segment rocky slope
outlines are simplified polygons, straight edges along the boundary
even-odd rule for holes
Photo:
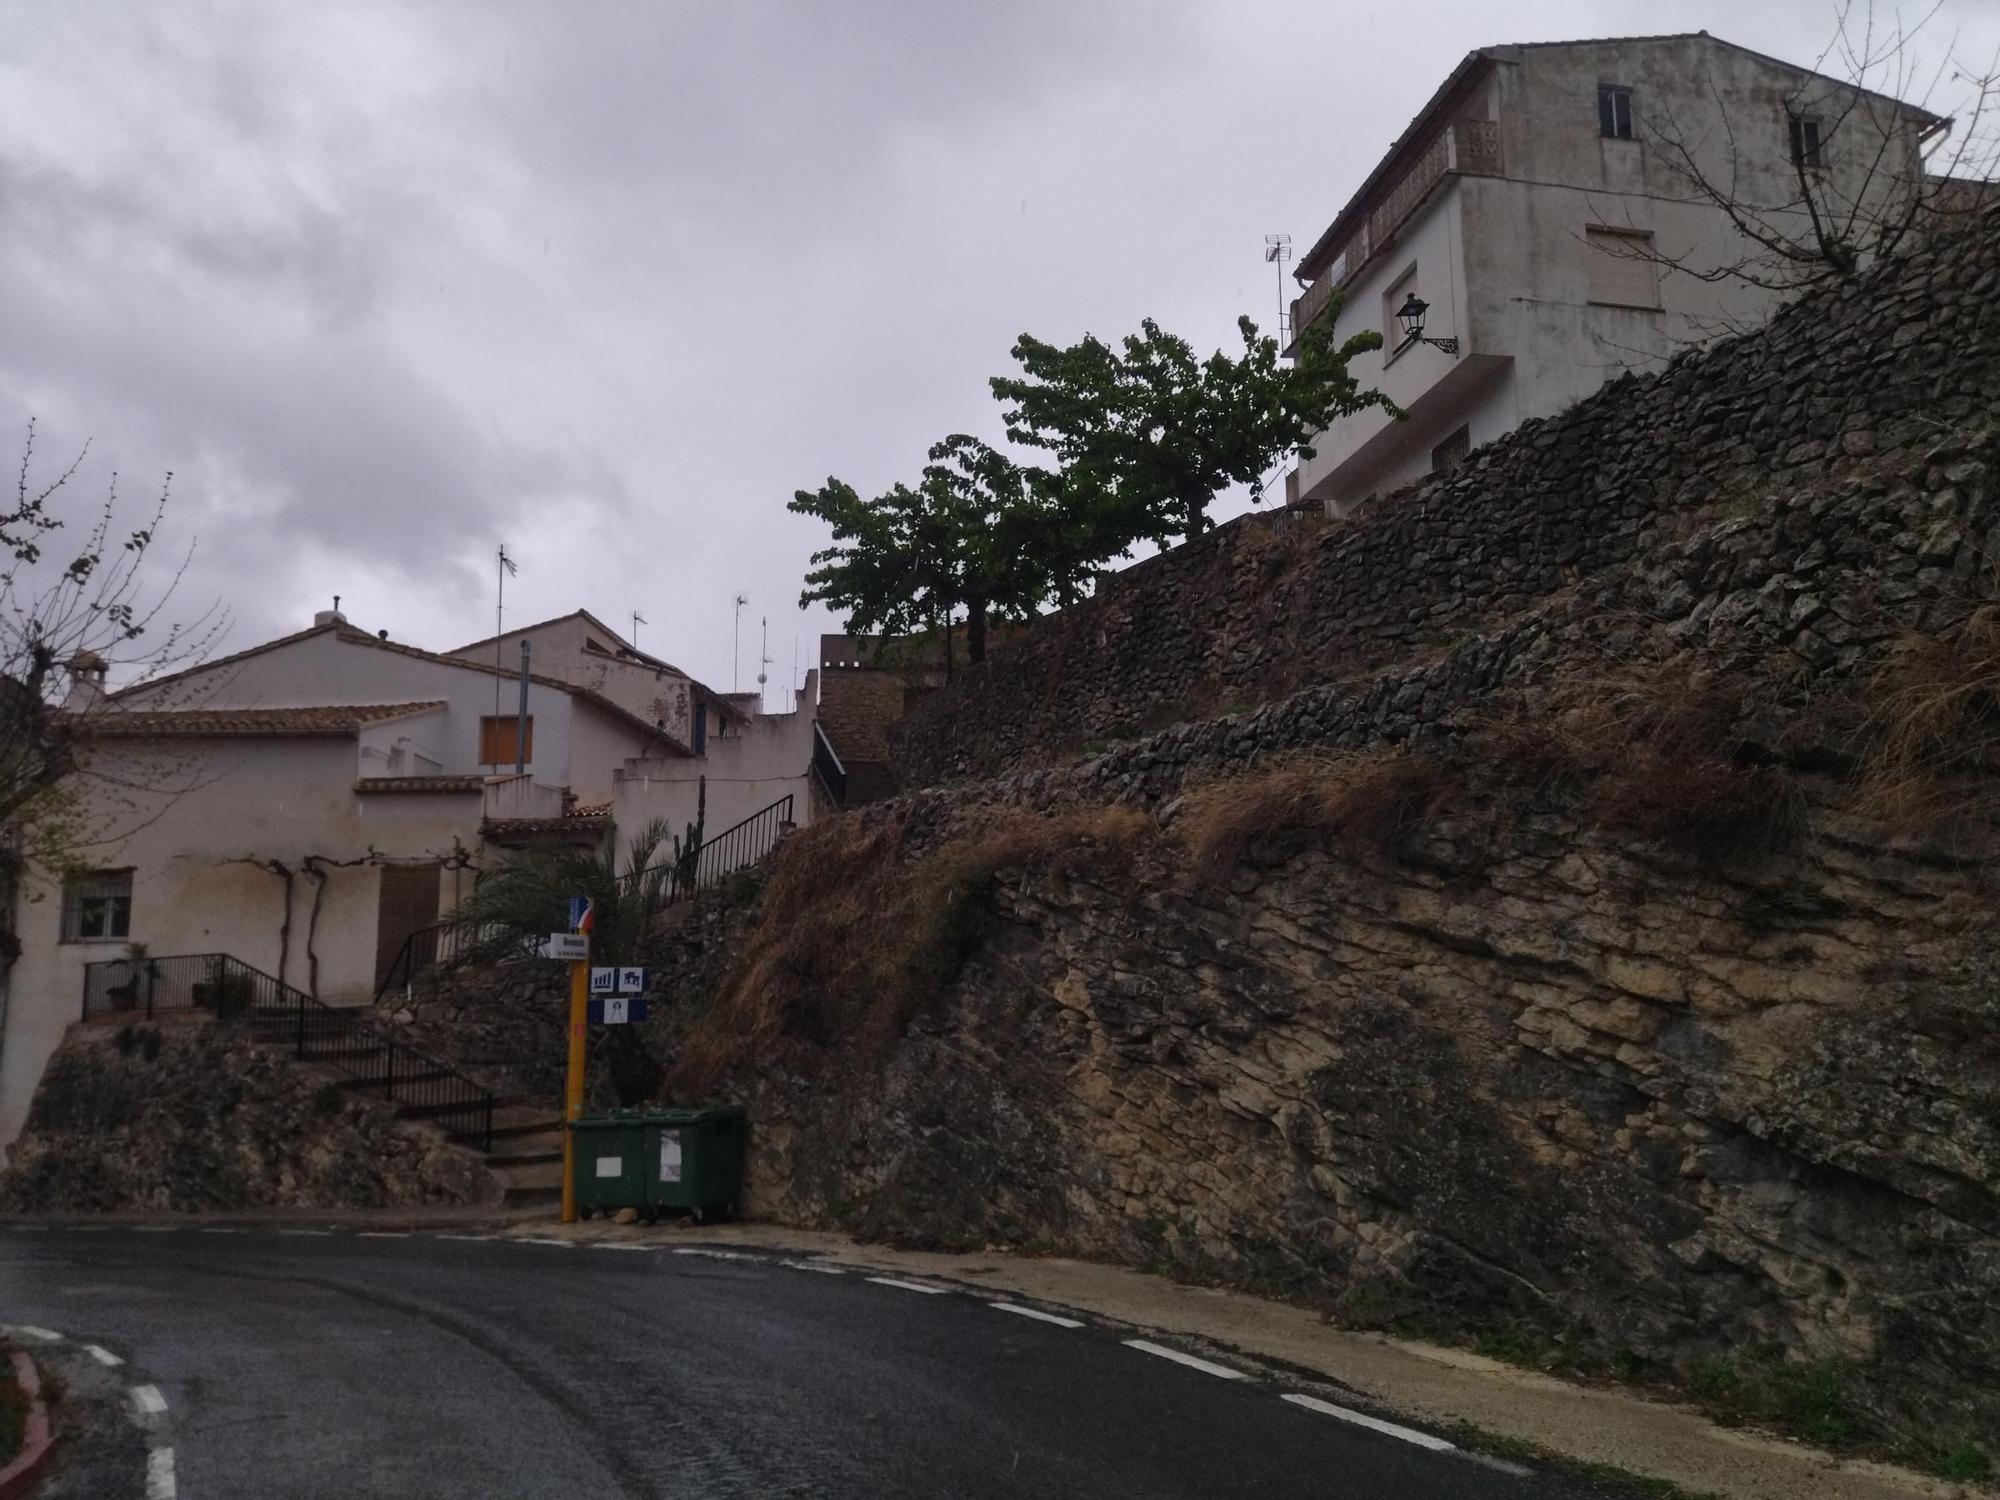
[[[393,1107],[356,1097],[248,1041],[233,1028],[189,1022],[120,1028],[76,1026],[50,1061],[7,1172],[0,1174],[0,1212],[234,1211],[273,1207],[364,1208],[487,1201],[498,1195],[480,1156],[432,1130],[397,1120]]]

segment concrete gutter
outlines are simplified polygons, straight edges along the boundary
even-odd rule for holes
[[[21,1450],[0,1472],[0,1500],[16,1500],[29,1494],[39,1481],[55,1451],[55,1440],[46,1405],[42,1398],[39,1373],[32,1359],[24,1352],[12,1351],[10,1357],[15,1379],[30,1401]]]

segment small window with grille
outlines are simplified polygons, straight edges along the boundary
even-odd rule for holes
[[[88,872],[67,877],[63,883],[61,939],[65,943],[123,940],[129,938],[132,883],[132,871],[124,870]]]
[[[1431,460],[1432,472],[1440,475],[1452,473],[1464,462],[1470,451],[1469,426],[1461,426],[1432,449]]]

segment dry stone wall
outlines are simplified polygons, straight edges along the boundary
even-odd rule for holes
[[[0,1180],[0,1212],[236,1211],[266,1208],[365,1208],[497,1201],[498,1190],[477,1153],[451,1143],[437,1130],[400,1121],[392,1106],[362,1099],[250,1042],[235,1028],[180,1021],[153,1026],[75,1026],[51,1059],[36,1093],[27,1125]]]
[[[1845,476],[1890,474],[1953,430],[1978,425],[2000,397],[2000,217],[1989,212],[1965,232],[1875,271],[1854,286],[1801,301],[1760,332],[1678,358],[1656,375],[1621,379],[1558,417],[1534,422],[1478,452],[1463,470],[1391,497],[1355,519],[1315,526],[1296,516],[1248,518],[1113,576],[1095,597],[997,649],[987,664],[925,700],[891,732],[895,766],[905,788],[1071,760],[1084,747],[1283,696],[1300,686],[1349,678],[1485,630],[1587,578],[1629,566],[1697,514],[1759,509],[1771,494],[1808,495]]]

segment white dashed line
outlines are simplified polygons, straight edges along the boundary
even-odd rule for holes
[[[100,1345],[88,1344],[83,1347],[87,1353],[100,1364],[108,1368],[120,1367],[124,1362],[120,1357]]]
[[[825,1274],[843,1275],[847,1273],[843,1268],[816,1262],[797,1260],[784,1260],[779,1263],[789,1268]]]
[[[588,1248],[599,1250],[634,1252],[647,1252],[656,1250],[661,1247],[639,1243],[613,1242],[592,1242]]]
[[[410,1237],[410,1232],[404,1231],[362,1231],[357,1233],[356,1238],[405,1238]]]
[[[173,1449],[163,1446],[151,1449],[148,1454],[146,1485],[146,1500],[175,1500],[177,1492]]]
[[[235,1235],[245,1233],[242,1229],[227,1227],[203,1227],[198,1232],[214,1235]]]
[[[491,1235],[440,1233],[432,1236],[437,1239],[462,1242],[488,1242],[496,1238]]]
[[[575,1248],[577,1242],[569,1240],[544,1237],[520,1237],[516,1243],[559,1247],[564,1248]]]
[[[1168,1347],[1144,1340],[1125,1340],[1125,1346],[1163,1358],[1217,1377],[1231,1380],[1247,1378],[1244,1372],[1199,1358]]]
[[[673,1254],[695,1256],[726,1261],[750,1261],[764,1258],[740,1252],[700,1247],[684,1247],[674,1247]]]
[[[173,1233],[178,1232],[181,1226],[177,1225],[140,1225],[135,1227],[136,1232],[149,1233]]]
[[[867,1278],[871,1282],[910,1291],[934,1295],[945,1293],[951,1289],[941,1286],[936,1286],[884,1276],[872,1276]]]
[[[325,1230],[288,1228],[276,1230],[279,1235],[313,1237],[330,1237],[333,1231]]]
[[[147,1416],[154,1416],[164,1413],[167,1409],[167,1401],[155,1385],[140,1385],[132,1387],[130,1393],[134,1404],[141,1414]]]
[[[61,1342],[64,1336],[55,1331],[30,1325],[18,1325],[7,1330],[14,1335],[44,1342]]]
[[[1004,1302],[994,1302],[989,1305],[995,1309],[1040,1321],[1064,1328],[1073,1329],[1084,1326],[1080,1320],[1060,1316],[1021,1305]]]
[[[1297,1393],[1284,1393],[1282,1400],[1434,1451],[1456,1451],[1456,1445],[1446,1440],[1357,1412],[1311,1396]]]

